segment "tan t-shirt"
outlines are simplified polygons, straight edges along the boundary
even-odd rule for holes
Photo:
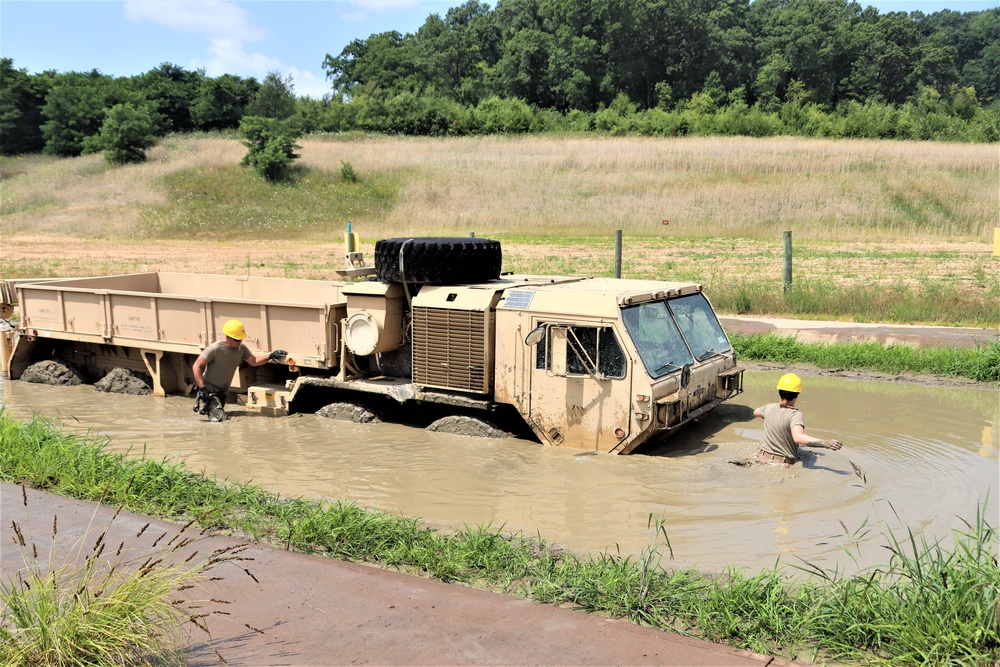
[[[791,430],[792,426],[797,425],[804,426],[804,416],[797,408],[781,407],[779,403],[770,403],[758,409],[763,417],[765,425],[764,430],[765,441],[762,449],[767,452],[797,460],[799,447],[793,440]]]
[[[228,392],[239,364],[252,355],[250,350],[242,341],[239,347],[235,348],[227,347],[224,340],[219,340],[207,347],[200,355],[207,363],[203,376],[206,387],[214,390]]]

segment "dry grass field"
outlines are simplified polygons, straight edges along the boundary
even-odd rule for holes
[[[624,276],[695,280],[720,288],[743,281],[782,284],[782,231],[793,231],[796,281],[812,281],[831,291],[882,284],[945,291],[947,298],[1000,299],[1000,260],[991,254],[994,228],[1000,226],[1000,154],[996,145],[796,139],[704,138],[493,137],[449,139],[362,137],[325,137],[303,139],[300,162],[309,178],[280,187],[257,184],[237,166],[246,149],[233,138],[172,136],[150,151],[147,164],[112,168],[95,155],[63,160],[38,156],[0,162],[2,231],[1,277],[62,276],[161,270],[330,278],[343,262],[342,234],[351,219],[369,258],[376,239],[397,236],[466,235],[471,232],[503,241],[506,271],[586,275],[612,275],[614,229],[624,230]],[[360,177],[359,190],[344,189],[339,169],[348,162]]]

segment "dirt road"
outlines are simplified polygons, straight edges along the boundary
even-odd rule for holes
[[[744,334],[765,334],[772,333],[785,336],[794,336],[804,342],[846,343],[851,342],[878,342],[884,344],[905,344],[924,347],[930,346],[971,347],[992,341],[1000,341],[1000,320],[995,328],[951,327],[893,324],[881,324],[754,317],[720,317],[721,322],[726,331]]]

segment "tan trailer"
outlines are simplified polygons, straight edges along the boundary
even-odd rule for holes
[[[20,321],[2,336],[0,356],[6,376],[16,380],[32,362],[52,358],[75,364],[97,377],[119,367],[146,372],[153,378],[154,395],[190,394],[193,384],[191,365],[203,349],[221,336],[222,324],[233,318],[244,321],[253,351],[284,349],[288,354],[281,362],[239,369],[232,388],[245,408],[278,416],[340,402],[372,408],[389,420],[396,414],[464,415],[511,430],[527,427],[541,443],[602,452],[631,453],[647,442],[673,433],[742,391],[742,378],[731,345],[700,285],[688,283],[552,276],[499,275],[500,244],[484,239],[394,239],[377,243],[375,270],[352,269],[353,274],[376,273],[361,281],[303,280],[166,273],[149,273],[76,279],[8,281],[0,300],[19,303]]]

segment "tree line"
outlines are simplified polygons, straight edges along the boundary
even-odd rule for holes
[[[1000,141],[1000,8],[978,12],[886,13],[845,0],[499,0],[495,7],[473,0],[440,14],[431,14],[414,34],[387,32],[350,42],[337,56],[327,55],[323,63],[332,91],[321,99],[296,98],[292,79],[271,71],[263,81],[226,74],[215,78],[168,63],[135,77],[110,77],[98,71],[30,74],[8,58],[0,59],[0,152],[6,155],[43,151],[65,157],[101,150],[114,162],[141,160],[144,148],[166,133],[235,129],[245,117],[276,119],[266,134],[285,132],[284,140],[304,132],[361,131],[424,135],[575,131],[667,135],[704,134],[778,135]]]
[[[323,65],[336,90],[355,96],[374,92],[434,94],[472,106],[491,96],[522,99],[530,105],[562,111],[597,111],[622,94],[641,109],[673,107],[700,93],[712,95],[716,104],[738,101],[774,110],[794,85],[811,101],[831,108],[845,101],[903,103],[915,97],[925,85],[946,96],[953,86],[975,88],[978,98],[989,105],[1000,96],[1000,9],[963,13],[947,10],[931,14],[894,12],[881,15],[876,9],[846,0],[501,0],[494,10],[477,0],[470,0],[440,16],[432,14],[415,34],[383,33],[351,42],[338,56],[327,56]]]

